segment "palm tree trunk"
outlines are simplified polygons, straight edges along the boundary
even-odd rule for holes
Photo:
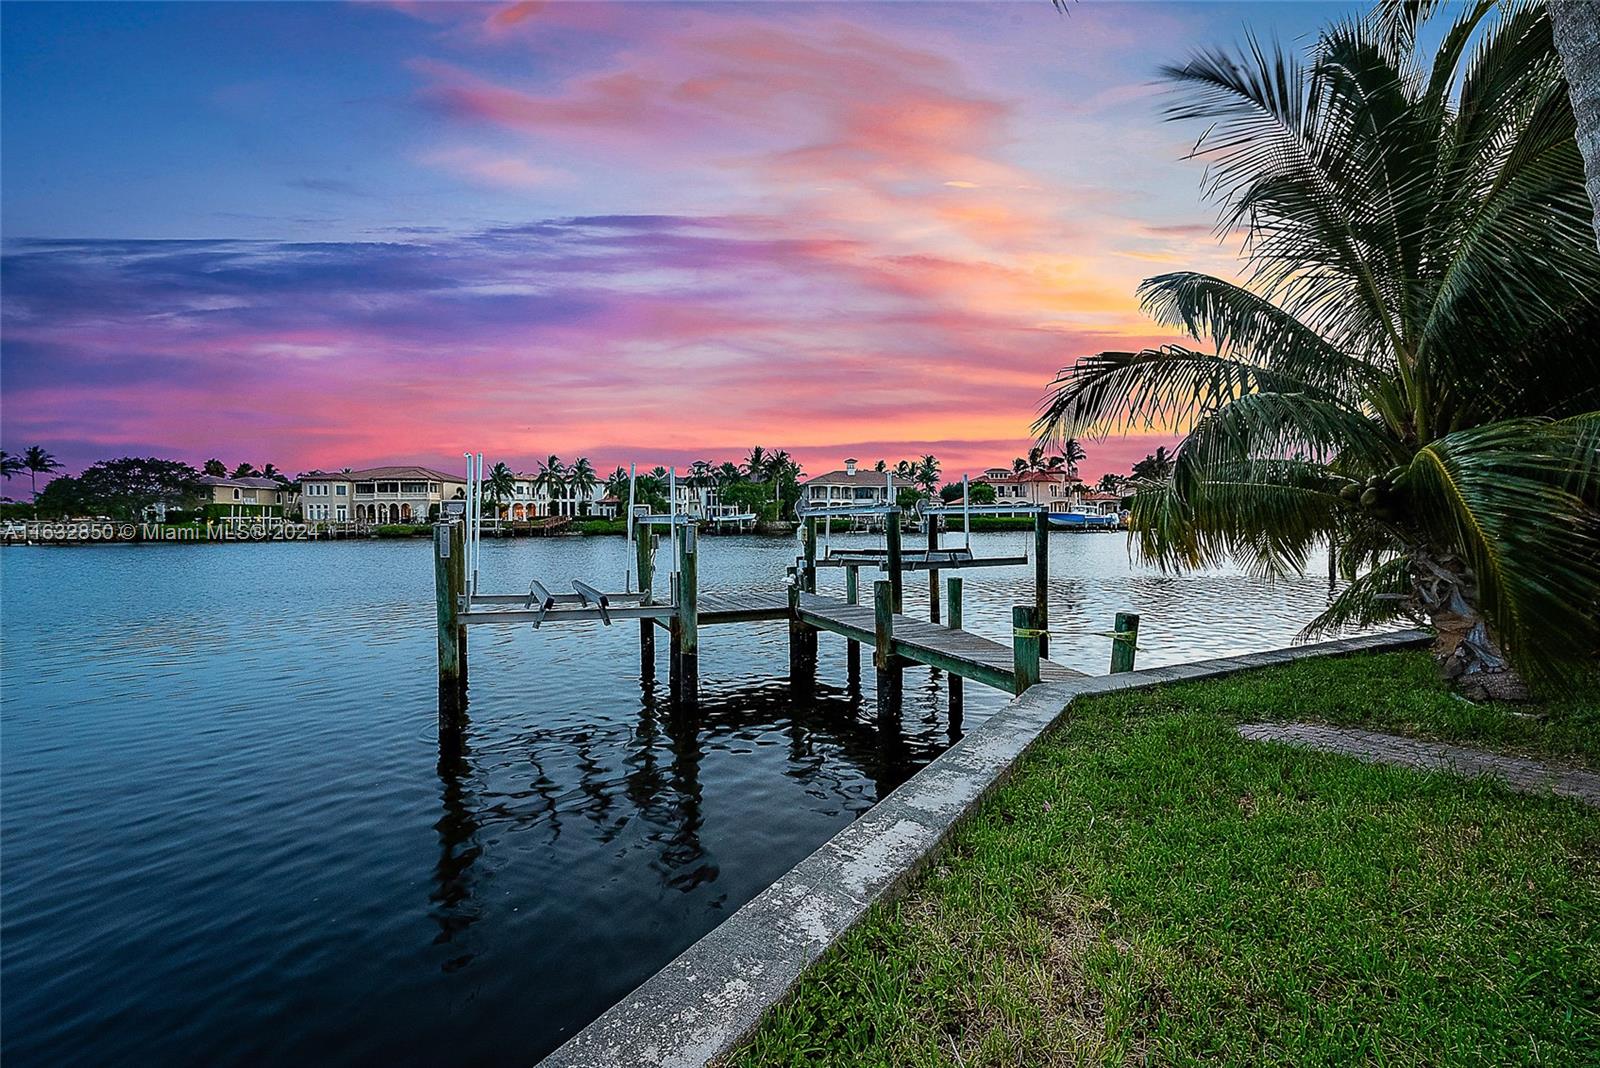
[[[1415,608],[1432,622],[1437,635],[1432,651],[1444,677],[1470,700],[1524,701],[1532,697],[1527,687],[1510,663],[1477,606],[1477,583],[1472,571],[1460,558],[1451,554],[1422,551],[1413,556],[1412,571]]]
[[[1569,92],[1577,122],[1577,141],[1584,163],[1588,193],[1593,207],[1597,244],[1600,244],[1600,4],[1592,0],[1550,0],[1548,7],[1553,28],[1554,42],[1569,84]]]

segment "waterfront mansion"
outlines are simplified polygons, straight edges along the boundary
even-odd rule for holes
[[[419,465],[405,465],[331,471],[316,470],[299,475],[301,517],[307,522],[382,524],[424,523],[437,519],[444,501],[466,498],[466,477]],[[547,516],[607,515],[601,486],[587,492],[587,498],[571,485],[559,487],[554,496],[529,473],[518,473],[512,497],[501,503],[501,518],[518,522]],[[485,517],[493,522],[493,506],[486,506]]]
[[[421,523],[437,517],[443,501],[465,497],[466,482],[464,477],[417,465],[342,470],[338,472],[312,471],[299,475],[302,518],[308,522]]]

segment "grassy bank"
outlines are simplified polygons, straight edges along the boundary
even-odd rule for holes
[[[878,908],[810,973],[730,1062],[742,1065],[1034,1065],[1124,1063],[1595,1063],[1600,1057],[1600,817],[1576,803],[1513,795],[1492,784],[1367,765],[1339,757],[1239,741],[1232,728],[1242,720],[1299,719],[1370,726],[1595,762],[1600,700],[1545,707],[1543,720],[1462,705],[1439,686],[1423,653],[1304,663],[1240,677],[1084,701],[952,838],[899,900]]]

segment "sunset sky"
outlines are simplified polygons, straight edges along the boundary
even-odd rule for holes
[[[3,342],[0,354],[0,441],[11,452],[39,443],[76,468],[124,453],[276,464],[285,471],[417,461],[456,470],[469,447],[525,469],[547,454],[588,455],[598,468],[738,458],[753,443],[792,450],[811,473],[862,460],[937,453],[949,478],[1019,455],[1048,379],[1077,356],[1169,340],[1141,318],[1132,293],[1141,277],[1183,267],[1231,273],[1238,242],[1214,237],[1215,208],[1200,199],[1201,165],[1181,158],[1200,130],[1163,121],[1158,65],[1253,32],[1297,44],[1350,5],[1081,2],[1067,17],[1037,0],[1004,4],[5,4],[3,40]],[[1086,475],[1122,470],[1165,437],[1087,442]]]

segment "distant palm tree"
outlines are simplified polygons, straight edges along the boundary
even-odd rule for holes
[[[1246,285],[1183,271],[1145,280],[1139,294],[1151,315],[1202,344],[1092,355],[1060,373],[1038,430],[1055,436],[1179,419],[1185,432],[1170,479],[1139,484],[1132,516],[1143,556],[1179,568],[1237,558],[1266,573],[1302,570],[1312,549],[1331,542],[1348,585],[1308,631],[1408,617],[1433,623],[1440,668],[1471,697],[1521,697],[1524,678],[1558,687],[1592,671],[1600,630],[1600,271],[1573,110],[1543,4],[1391,2],[1369,18],[1341,20],[1322,31],[1308,63],[1272,47],[1203,53],[1165,74],[1189,93],[1172,114],[1206,124],[1195,153],[1211,162],[1210,190],[1227,203],[1221,225],[1245,229]],[[1445,16],[1446,27],[1420,25],[1433,12]]]
[[[887,472],[888,465],[885,459],[878,459],[874,465],[874,471],[881,474]]]
[[[918,464],[914,478],[915,483],[927,492],[931,497],[938,486],[940,475],[940,463],[933,454],[923,455]]]
[[[718,484],[724,486],[732,485],[741,481],[744,476],[738,465],[729,461],[725,461],[717,467],[715,473]]]
[[[764,481],[767,468],[767,454],[765,449],[759,445],[751,448],[742,466],[744,470],[752,481]]]
[[[1159,446],[1154,452],[1132,466],[1132,477],[1150,483],[1165,483],[1171,478],[1175,467],[1174,458],[1165,446]]]
[[[1097,485],[1097,489],[1102,492],[1113,493],[1120,493],[1122,488],[1122,479],[1114,473],[1105,473],[1100,479]]]
[[[799,473],[799,465],[794,462],[790,454],[785,450],[780,449],[770,452],[767,463],[767,471],[772,480],[783,481]]]
[[[1078,466],[1086,457],[1086,453],[1078,439],[1074,437],[1065,437],[1060,444],[1060,456],[1052,459],[1060,459],[1067,465],[1069,475],[1076,477],[1078,473]]]
[[[498,462],[491,467],[484,480],[483,489],[484,497],[493,503],[496,517],[503,517],[505,510],[505,504],[515,496],[517,478],[514,471],[503,462]]]
[[[1020,474],[1026,472],[1029,468],[1027,458],[1018,457],[1013,460],[1012,468],[1013,474]]]
[[[57,470],[64,466],[53,455],[41,447],[36,445],[26,448],[22,460],[23,464],[29,473],[33,500],[35,504],[35,518],[37,518],[37,475]]]
[[[568,483],[575,491],[578,498],[580,514],[588,515],[594,490],[599,484],[598,476],[588,458],[580,456],[574,462],[568,474]]]
[[[234,470],[231,477],[237,479],[251,477],[256,477],[260,474],[255,467],[249,462],[242,462]]]
[[[896,478],[908,482],[912,482],[915,478],[917,469],[915,464],[909,460],[902,459],[896,463],[894,473]]]
[[[0,476],[8,481],[26,469],[22,458],[0,450]]]
[[[1034,471],[1042,469],[1045,463],[1045,455],[1047,451],[1043,445],[1035,445],[1029,449],[1026,461],[1027,470]]]
[[[553,454],[540,464],[540,470],[531,483],[536,491],[543,491],[549,501],[549,515],[557,515],[557,501],[565,489],[567,478],[566,469],[559,457]]]
[[[218,459],[213,458],[205,461],[202,469],[202,473],[207,476],[218,477],[226,477],[228,473],[226,466]]]
[[[606,495],[616,498],[620,501],[626,501],[630,480],[629,472],[619,465],[605,480]]]

